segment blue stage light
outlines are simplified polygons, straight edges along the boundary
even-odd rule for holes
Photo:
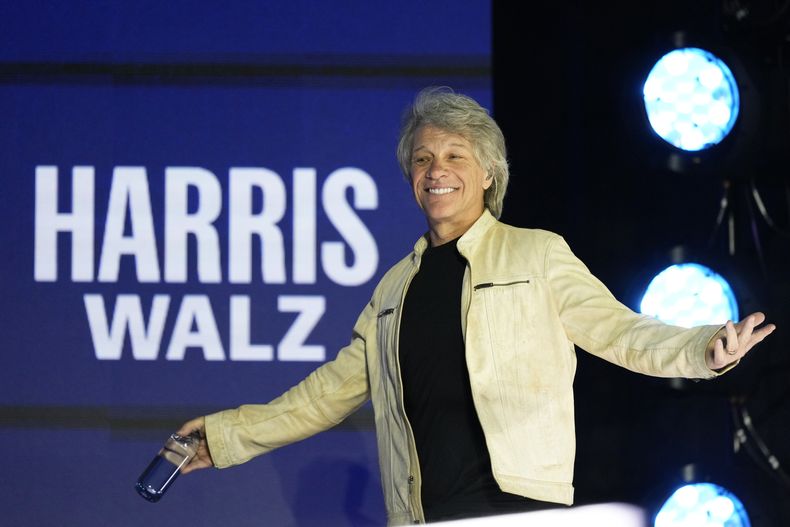
[[[662,138],[676,147],[688,151],[698,151],[719,143],[732,129],[739,113],[739,93],[735,79],[726,64],[709,52],[698,48],[681,48],[664,55],[651,70],[644,85],[643,92],[648,119],[654,131]]]
[[[735,495],[718,485],[707,483],[697,483],[683,486],[675,491],[672,495],[664,504],[655,517],[654,527],[750,527],[750,521],[742,503]]]
[[[670,266],[654,277],[649,284],[640,304],[640,312],[657,318],[666,323],[686,327],[708,324],[722,324],[728,320],[738,321],[738,306],[732,289],[724,278],[709,268],[695,263],[685,263]]]

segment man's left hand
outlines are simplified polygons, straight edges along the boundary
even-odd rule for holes
[[[711,340],[705,355],[706,365],[712,370],[719,370],[741,359],[752,348],[773,332],[777,327],[773,324],[768,324],[760,328],[756,328],[765,321],[765,315],[761,312],[757,312],[748,316],[736,324],[728,320],[726,324]]]

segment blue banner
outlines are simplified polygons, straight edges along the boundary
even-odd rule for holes
[[[353,324],[381,275],[408,251],[426,226],[396,163],[395,150],[401,113],[422,86],[447,84],[490,107],[490,5],[475,1],[461,11],[451,2],[336,7],[322,2],[301,1],[215,7],[207,2],[175,2],[164,5],[24,2],[3,7],[0,53],[0,173],[5,184],[0,199],[1,234],[6,253],[1,269],[2,367],[0,371],[0,445],[8,453],[1,488],[9,525],[161,525],[178,523],[252,525],[378,525],[385,521],[377,473],[375,445],[368,408],[337,429],[229,471],[208,471],[184,478],[155,506],[134,495],[133,482],[175,426],[199,413],[272,399],[336,353],[349,340]]]

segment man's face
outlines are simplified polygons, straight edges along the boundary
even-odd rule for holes
[[[486,172],[479,164],[475,156],[471,143],[462,136],[446,132],[429,125],[418,128],[414,138],[411,162],[411,181],[416,201],[425,214],[431,229],[445,224],[454,228],[470,226],[483,213],[484,203],[484,192],[491,184],[491,180],[486,178]]]

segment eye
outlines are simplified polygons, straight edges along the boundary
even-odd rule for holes
[[[412,159],[412,163],[413,165],[422,166],[428,163],[429,159],[425,156],[420,156],[422,157],[417,157]]]

